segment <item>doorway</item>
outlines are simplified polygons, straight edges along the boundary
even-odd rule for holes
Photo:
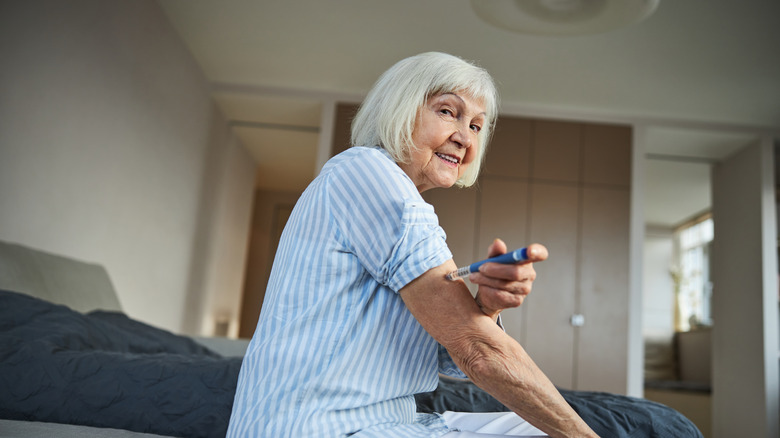
[[[686,280],[680,276],[680,230],[687,226],[694,226],[713,209],[713,177],[715,168],[756,140],[756,134],[682,128],[654,127],[646,130],[644,168],[645,224],[643,268],[643,336],[645,344],[645,397],[671,406],[690,418],[701,430],[705,437],[711,436],[712,428],[712,333],[706,323],[689,324],[680,324],[688,315],[681,315],[680,296],[682,282]]]

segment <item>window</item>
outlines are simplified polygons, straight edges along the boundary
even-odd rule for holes
[[[675,283],[675,330],[680,331],[688,331],[699,327],[712,325],[711,303],[712,287],[709,266],[711,243],[714,237],[713,222],[709,215],[699,220],[679,228],[675,234],[675,244],[677,249],[676,260],[677,269],[673,272]]]

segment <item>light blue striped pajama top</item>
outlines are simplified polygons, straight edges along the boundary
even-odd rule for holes
[[[331,159],[301,196],[283,232],[274,263],[258,325],[242,365],[227,437],[423,437],[438,437],[449,431],[438,415],[417,414],[413,394],[435,390],[439,372],[464,377],[441,346],[427,334],[406,308],[397,291],[420,275],[452,258],[432,206],[425,203],[411,180],[382,148],[353,147]]]

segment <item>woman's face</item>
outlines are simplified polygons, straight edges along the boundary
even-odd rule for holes
[[[437,187],[447,188],[452,186],[477,156],[480,147],[477,136],[485,122],[485,108],[481,101],[470,98],[466,93],[455,93],[435,94],[419,109],[412,136],[416,148],[412,148],[411,162],[407,164],[401,163],[400,166],[412,180],[420,192]]]

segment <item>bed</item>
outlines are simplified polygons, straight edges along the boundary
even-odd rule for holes
[[[99,265],[87,263],[13,244],[0,242],[0,436],[29,437],[71,436],[76,437],[224,437],[246,340],[195,338],[178,335],[134,320],[123,313],[106,271]],[[560,390],[563,396],[601,437],[702,437],[695,426],[682,415],[668,407],[642,399],[598,392]],[[469,382],[442,377],[437,391],[416,396],[418,409],[423,412],[462,411],[505,411],[506,407]]]

